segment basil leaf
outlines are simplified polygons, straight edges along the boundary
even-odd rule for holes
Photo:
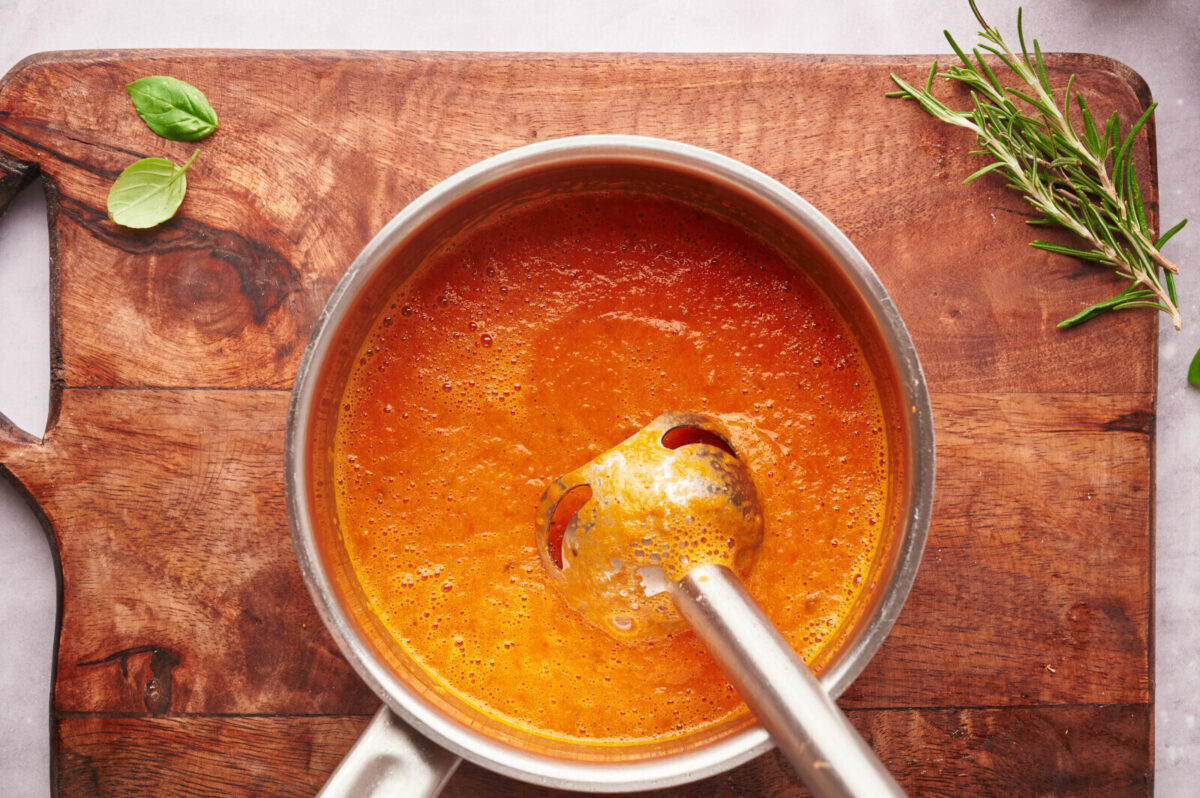
[[[138,114],[156,134],[170,140],[193,141],[206,137],[216,129],[218,124],[217,115],[201,91],[188,83],[169,76],[149,76],[127,84],[126,89]]]
[[[182,167],[162,158],[145,158],[133,163],[119,175],[110,190],[107,202],[109,217],[116,223],[129,228],[142,229],[153,227],[171,218],[182,202],[186,191],[186,172],[198,153],[198,149]]]
[[[1188,373],[1188,382],[1193,384],[1200,385],[1200,351],[1199,349],[1191,361]]]

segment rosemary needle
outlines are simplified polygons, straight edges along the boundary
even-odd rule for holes
[[[1032,40],[1033,54],[1028,50],[1018,10],[1019,57],[1007,44],[998,30],[986,24],[973,0],[968,1],[981,26],[981,44],[973,49],[974,61],[966,55],[947,31],[945,36],[962,63],[940,73],[935,60],[921,90],[892,75],[900,90],[886,96],[912,99],[936,119],[973,131],[981,149],[972,152],[993,160],[965,179],[964,184],[995,170],[1008,179],[1008,186],[1021,192],[1041,215],[1030,224],[1063,226],[1084,240],[1086,247],[1074,248],[1035,239],[1031,246],[1109,267],[1129,283],[1123,291],[1059,323],[1059,327],[1074,326],[1113,309],[1152,307],[1167,313],[1177,330],[1182,324],[1173,277],[1179,269],[1161,254],[1161,247],[1186,224],[1186,218],[1156,239],[1148,223],[1132,157],[1132,143],[1157,107],[1153,103],[1122,137],[1117,113],[1098,126],[1080,92],[1072,93],[1075,76],[1069,77],[1061,106],[1053,95],[1037,40]],[[934,76],[960,82],[970,89],[973,108],[955,112],[931,94]],[[979,50],[992,54],[1020,80],[1021,88],[1004,87]],[[1073,95],[1078,112],[1080,131],[1071,118]]]

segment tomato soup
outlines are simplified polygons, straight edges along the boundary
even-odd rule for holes
[[[536,734],[601,743],[661,740],[702,729],[747,710],[691,632],[653,641],[618,642],[571,610],[547,579],[534,542],[535,508],[548,483],[618,443],[665,411],[681,409],[718,417],[731,432],[734,446],[753,472],[765,518],[765,542],[746,586],[797,651],[809,661],[835,636],[871,567],[887,498],[888,451],[879,395],[859,344],[823,293],[776,250],[737,225],[688,203],[617,189],[543,198],[496,213],[444,245],[391,297],[363,344],[343,397],[334,448],[339,518],[363,592],[400,645],[448,689],[483,711]]]

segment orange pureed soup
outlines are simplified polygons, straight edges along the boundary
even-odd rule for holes
[[[641,643],[619,643],[572,611],[547,580],[533,539],[536,508],[546,484],[621,441],[666,410],[688,410],[716,416],[731,430],[734,446],[753,471],[766,521],[764,545],[746,586],[800,654],[810,660],[834,635],[863,584],[875,551],[887,495],[887,442],[877,390],[855,338],[823,294],[772,248],[737,225],[687,204],[630,191],[593,191],[538,200],[494,215],[443,247],[393,296],[367,337],[346,388],[334,443],[339,512],[350,557],[372,606],[403,648],[455,693],[482,710],[535,733],[600,742],[657,740],[699,730],[746,708],[692,633]]]

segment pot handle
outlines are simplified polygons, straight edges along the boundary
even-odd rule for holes
[[[408,798],[432,798],[438,795],[461,761],[459,757],[423,737],[398,718],[387,706],[383,705],[319,792],[320,798],[379,798],[401,796]]]

